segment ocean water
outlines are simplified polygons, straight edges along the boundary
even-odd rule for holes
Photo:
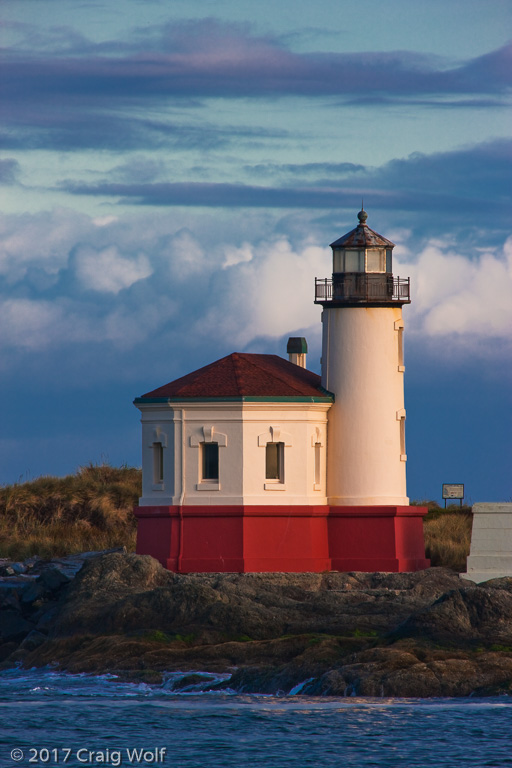
[[[290,768],[416,768],[512,767],[512,697],[414,700],[410,699],[327,698],[300,696],[300,690],[289,696],[240,695],[233,692],[199,692],[192,687],[179,693],[172,689],[180,675],[171,675],[162,686],[123,683],[110,676],[69,675],[47,670],[9,670],[0,673],[0,768],[35,765],[102,766],[150,765],[177,768]]]

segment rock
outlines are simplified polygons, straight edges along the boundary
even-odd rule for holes
[[[493,653],[465,656],[461,653],[450,656],[446,651],[439,659],[433,656],[425,661],[419,660],[411,649],[391,648],[379,648],[359,654],[338,669],[328,671],[319,679],[306,683],[302,693],[313,695],[341,695],[411,697],[450,697],[474,695],[493,695],[512,691],[512,658]]]
[[[39,583],[46,592],[53,592],[59,590],[63,585],[68,584],[71,580],[70,576],[63,572],[57,565],[53,565],[53,566],[43,570],[39,578]]]
[[[18,647],[18,642],[10,641],[6,643],[0,643],[0,663],[4,662]]]
[[[191,673],[171,682],[170,689],[173,691],[198,691],[208,689],[216,680],[216,678],[210,675]]]
[[[19,562],[14,562],[10,564],[10,569],[15,572],[13,573],[16,575],[23,574],[27,572],[28,571],[28,567],[23,563]]]
[[[30,666],[57,663],[71,672],[114,673],[125,679],[158,681],[164,671],[187,672],[179,684],[185,690],[232,687],[239,691],[269,693],[297,691],[314,695],[416,696],[463,696],[477,691],[483,695],[512,691],[512,579],[497,579],[479,586],[462,584],[457,575],[439,567],[416,573],[236,574],[173,574],[150,557],[116,552],[34,563],[29,575],[16,575],[2,580],[9,583],[3,595],[0,625],[9,631],[1,636],[0,657]],[[229,680],[195,676],[198,669],[206,673],[224,673],[235,669]]]
[[[21,593],[21,602],[26,605],[34,602],[40,598],[45,594],[45,589],[43,584],[37,579],[33,578],[26,584],[25,584]]]
[[[40,632],[36,630],[32,630],[24,639],[20,645],[19,648],[23,650],[32,651],[37,648],[44,643],[47,639],[47,635]]]
[[[1,615],[0,630],[0,639],[4,642],[14,640],[22,640],[30,631],[34,629],[34,624],[23,617],[19,611],[3,610]]]
[[[19,594],[22,590],[19,585],[10,585],[9,589],[1,588],[0,591],[0,610],[11,609],[16,610],[20,610],[20,603]]]
[[[49,601],[40,608],[36,613],[32,615],[32,620],[37,622],[36,629],[41,632],[47,634],[54,623],[59,609],[57,603]]]
[[[394,633],[394,637],[426,637],[436,642],[466,645],[483,641],[490,644],[512,644],[512,585],[507,582],[512,580],[498,579],[496,584],[488,587],[489,581],[480,586],[472,586],[449,591],[432,604],[411,615]]]
[[[201,574],[179,575],[168,572],[149,556],[110,554],[86,563],[71,585],[55,625],[53,636],[58,637],[80,632],[105,633],[157,629],[170,633],[192,634],[209,642],[245,636],[251,639],[268,639],[282,635],[315,632],[343,634],[387,632],[399,625],[411,612],[427,605],[449,588],[460,583],[456,575],[441,568],[418,574]]]

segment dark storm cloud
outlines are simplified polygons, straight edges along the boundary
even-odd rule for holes
[[[252,35],[248,26],[223,24],[210,19],[136,31],[130,40],[92,44],[67,29],[54,31],[51,40],[40,40],[33,29],[32,43],[6,53],[0,87],[4,125],[13,132],[5,138],[5,147],[60,145],[64,149],[79,147],[110,147],[116,135],[122,150],[150,141],[157,145],[168,138],[162,124],[141,117],[140,110],[145,107],[183,105],[183,100],[211,98],[301,96],[318,98],[340,96],[352,103],[383,99],[390,103],[421,99],[428,102],[450,98],[451,103],[499,104],[512,83],[512,44],[458,65],[449,65],[435,57],[421,56],[405,51],[378,53],[295,53],[276,38]],[[171,139],[178,129],[170,128]]]

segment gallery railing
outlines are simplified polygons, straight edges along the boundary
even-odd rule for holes
[[[410,279],[383,274],[353,273],[341,273],[329,278],[315,278],[315,303],[338,302],[344,303],[361,302],[381,302],[396,301],[402,303],[410,303]]]

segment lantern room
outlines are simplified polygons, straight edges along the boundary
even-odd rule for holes
[[[359,226],[330,245],[333,251],[333,276],[342,273],[383,273],[392,274],[392,250],[395,244],[374,232],[365,224],[368,217],[366,211],[362,210],[358,213]]]
[[[326,300],[344,303],[370,302],[385,303],[399,299],[403,303],[409,303],[409,281],[393,277],[392,266],[392,253],[394,244],[368,227],[367,223],[368,214],[362,209],[358,214],[359,225],[354,229],[331,244],[333,255],[333,270],[332,279],[316,280],[316,300],[319,304]]]

